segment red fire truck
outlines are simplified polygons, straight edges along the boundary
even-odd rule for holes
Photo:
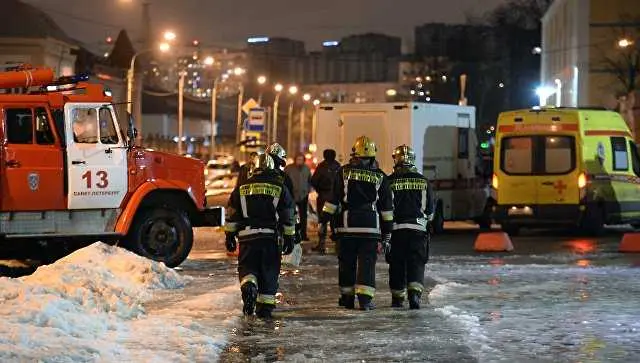
[[[136,133],[130,115],[126,134],[118,121],[110,91],[99,84],[90,83],[85,75],[55,79],[51,69],[21,65],[0,73],[0,251],[28,240],[44,241],[55,246],[55,241],[72,239],[101,240],[114,240],[138,254],[162,262],[171,267],[179,265],[186,259],[193,245],[193,226],[221,226],[224,222],[224,208],[206,206],[203,162],[196,160],[133,146]]]

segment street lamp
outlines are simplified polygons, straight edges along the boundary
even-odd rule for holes
[[[237,111],[237,120],[236,139],[236,143],[239,144],[241,139],[242,121],[242,108],[244,93],[244,89],[242,81],[240,81],[239,86],[238,100]],[[239,76],[243,75],[245,72],[244,68],[236,67],[233,71],[233,75]]]
[[[300,125],[299,146],[299,150],[302,152],[306,151],[305,150],[304,146],[305,132],[306,110],[306,105],[311,99],[311,95],[307,93],[305,93],[302,98],[304,102],[304,103],[300,112]]]
[[[258,100],[258,105],[262,106],[263,91],[262,86],[266,83],[267,79],[266,76],[262,75],[257,78],[257,81],[260,87],[260,90]]]
[[[165,33],[164,31],[163,38],[167,41],[174,41],[176,38],[176,34],[172,31],[166,31]]]
[[[210,66],[214,64],[215,60],[213,57],[209,56],[204,59],[204,64],[208,66]]]
[[[131,115],[133,112],[133,104],[132,100],[133,96],[134,79],[135,73],[135,63],[138,57],[143,54],[151,52],[156,49],[152,48],[147,48],[149,49],[144,49],[138,52],[133,55],[130,62],[130,66],[127,75],[127,112]],[[142,122],[141,117],[136,117],[135,121],[136,123],[136,127],[138,130],[138,134],[141,139],[142,135]],[[161,52],[167,52],[170,48],[170,44],[165,42],[160,44],[158,48]],[[139,99],[138,102],[142,102]]]
[[[292,132],[294,101],[293,97],[292,97],[289,104],[288,116],[287,129],[287,150],[291,150],[292,142]],[[291,96],[295,96],[298,92],[298,87],[294,85],[293,85],[289,87],[289,93]]]
[[[278,115],[279,103],[279,99],[283,90],[283,85],[278,83],[274,87],[276,94],[274,101],[273,108],[273,122],[272,129],[271,142],[275,142],[277,138]]]
[[[312,139],[310,147],[309,146],[310,151],[315,152],[315,149],[317,149],[316,140],[317,119],[318,107],[321,102],[318,98],[313,101],[314,108],[314,112],[312,118],[312,129],[311,134],[312,132],[311,139]]]
[[[633,45],[635,43],[631,40],[626,38],[621,38],[623,39],[618,40],[617,45],[621,48],[627,48]]]

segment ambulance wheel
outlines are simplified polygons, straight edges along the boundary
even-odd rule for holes
[[[193,242],[193,231],[189,220],[185,213],[179,210],[175,210],[164,208],[152,208],[144,210],[135,218],[126,242],[128,247],[134,252],[142,256],[159,262],[163,262],[167,267],[175,267],[179,265],[186,259],[192,248]]]
[[[604,210],[600,204],[593,204],[587,206],[585,213],[583,217],[582,226],[582,230],[588,234],[592,236],[597,236],[601,235],[604,231],[605,218],[604,214]]]
[[[444,220],[442,204],[440,201],[438,201],[431,225],[431,229],[433,234],[440,234],[444,232]]]

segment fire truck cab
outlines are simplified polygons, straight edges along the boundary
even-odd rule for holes
[[[204,162],[133,146],[136,133],[130,116],[126,135],[119,123],[110,92],[101,85],[89,83],[85,76],[65,77],[55,80],[52,70],[23,65],[0,74],[0,106],[0,249],[25,240],[56,240],[69,238],[114,239],[140,255],[160,261],[171,267],[179,265],[186,259],[193,245],[193,226],[222,226],[224,211],[222,207],[207,208],[204,181]],[[10,93],[18,88],[20,93]]]

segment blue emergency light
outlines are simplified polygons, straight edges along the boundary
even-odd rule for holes
[[[59,78],[51,84],[42,87],[43,91],[52,92],[71,89],[78,83],[85,82],[89,80],[89,74],[77,74],[79,75],[68,76],[64,76]]]

